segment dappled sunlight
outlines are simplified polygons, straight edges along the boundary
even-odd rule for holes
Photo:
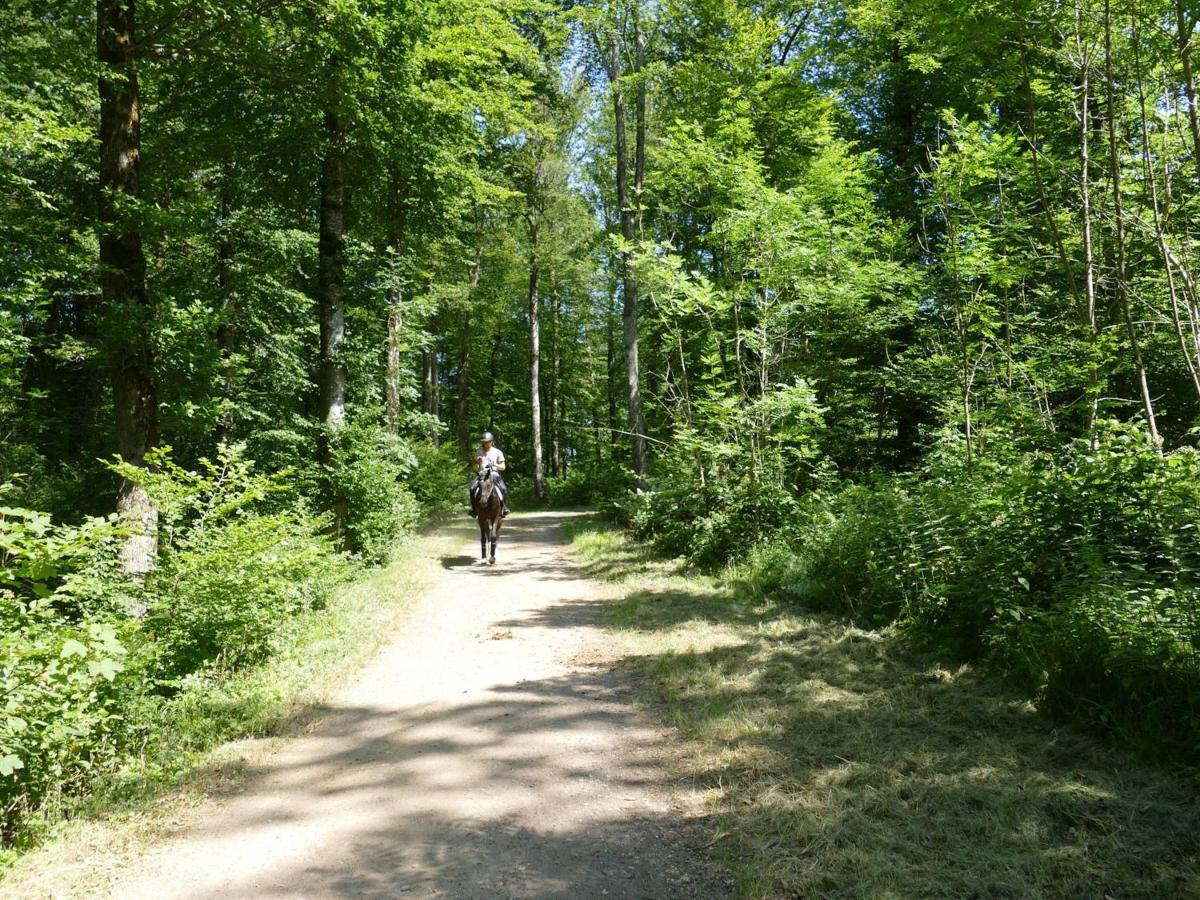
[[[691,847],[705,840],[687,824],[699,811],[684,807],[664,766],[664,734],[630,703],[633,688],[602,632],[603,604],[556,538],[571,515],[545,512],[511,516],[500,540],[497,567],[481,567],[464,552],[441,556],[440,584],[423,599],[395,641],[335,700],[305,710],[305,735],[244,771],[239,789],[182,831],[143,868],[117,886],[119,897],[161,897],[162,880],[183,872],[169,896],[191,900],[216,896],[432,896],[462,898],[529,897],[721,897],[726,888],[697,869]]]

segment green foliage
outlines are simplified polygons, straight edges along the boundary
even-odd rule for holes
[[[54,524],[48,514],[22,508],[0,507],[0,589],[24,599],[44,599],[63,584],[64,577],[85,565],[97,545],[120,533],[115,515],[102,519],[90,519],[75,527]]]
[[[121,676],[128,667],[129,624],[104,613],[89,620],[80,616],[97,581],[114,582],[115,542],[111,539],[120,532],[113,518],[88,520],[78,527],[56,525],[47,514],[6,506],[0,512],[0,837],[13,839],[17,825],[50,796],[76,790],[95,770],[113,762],[126,726],[120,714],[121,697],[131,681]],[[108,600],[123,596],[116,591]]]
[[[418,458],[403,440],[377,427],[352,424],[333,435],[332,462],[330,467],[329,488],[333,495],[333,504],[345,510],[342,524],[347,547],[371,563],[383,561],[399,536],[414,527],[420,517],[421,507],[404,479],[418,468]]]
[[[215,461],[201,460],[201,469],[189,472],[171,461],[168,450],[154,450],[147,470],[115,465],[126,477],[144,485],[160,510],[160,554],[145,626],[157,636],[162,670],[166,677],[176,677],[207,668],[230,671],[262,658],[269,650],[272,636],[281,623],[301,610],[323,604],[341,574],[325,532],[326,522],[299,509],[272,510],[272,496],[285,492],[287,472],[268,475],[257,472],[254,463],[243,458],[239,448],[222,446]]]
[[[152,738],[158,713],[172,695],[220,680],[271,655],[293,618],[324,605],[346,572],[343,560],[333,552],[325,521],[295,507],[281,506],[287,473],[262,474],[234,448],[222,446],[217,457],[190,471],[172,461],[168,447],[155,450],[144,469],[115,462],[114,469],[147,488],[160,511],[160,550],[156,569],[142,582],[121,576],[117,562],[121,530],[113,519],[91,520],[78,527],[57,526],[44,514],[7,507],[0,516],[0,679],[4,688],[0,724],[0,828],[10,840],[22,821],[118,764],[127,751]]]
[[[301,611],[323,605],[343,573],[317,520],[294,512],[262,515],[236,515],[189,530],[160,564],[155,580],[155,598],[148,611],[145,627],[156,635],[162,677],[169,679],[204,670],[224,671],[237,669],[265,658],[282,624]]]
[[[650,540],[658,551],[671,556],[682,556],[702,566],[715,567],[736,562],[767,536],[778,533],[796,519],[797,497],[779,478],[756,477],[751,473],[738,472],[734,466],[714,466],[706,470],[696,464],[696,457],[689,454],[669,457],[663,463],[671,469],[658,473],[655,490],[631,495],[622,505],[636,535]]]
[[[120,677],[128,666],[128,650],[115,626],[104,622],[74,623],[63,619],[49,598],[22,603],[10,591],[0,590],[0,777],[0,835],[12,839],[17,825],[52,795],[74,792],[94,773],[114,763],[127,728],[121,708],[131,687],[131,679]]]
[[[415,459],[415,468],[408,476],[407,485],[422,508],[434,511],[447,511],[457,509],[462,505],[465,489],[467,469],[453,448],[447,444],[438,445],[428,442],[419,441],[412,444],[410,449]]]
[[[601,471],[588,466],[572,467],[565,475],[546,478],[547,502],[555,507],[594,506],[607,509],[625,503],[636,483],[636,479],[631,471],[618,468]]]
[[[947,462],[916,478],[893,478],[808,499],[798,542],[759,549],[749,568],[761,585],[812,607],[830,607],[867,623],[898,621],[914,641],[964,658],[983,657],[1039,699],[1047,710],[1108,730],[1116,729],[1163,752],[1191,755],[1200,744],[1200,709],[1194,700],[1200,681],[1200,621],[1198,609],[1200,457],[1188,450],[1161,459],[1138,432],[1118,428],[1094,450],[1082,443],[1057,456],[1017,456],[1006,462],[986,460],[970,468]]]

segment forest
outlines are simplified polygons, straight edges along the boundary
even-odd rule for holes
[[[584,504],[604,511],[661,554],[737,575],[787,602],[902,631],[915,647],[993,670],[1046,713],[1171,763],[1200,760],[1200,275],[1200,124],[1192,49],[1200,10],[1182,0],[9,0],[0,11],[0,793],[0,847],[19,845],[31,822],[154,745],[161,721],[273,653],[285,622],[321,607],[354,572],[379,565],[432,513],[465,511],[468,463],[485,428],[508,456],[513,509]]]

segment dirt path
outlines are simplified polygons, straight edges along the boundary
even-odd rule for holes
[[[477,539],[464,542],[461,556],[444,558],[445,575],[415,608],[405,628],[356,681],[331,702],[313,731],[286,744],[232,797],[212,801],[197,819],[118,879],[111,895],[123,898],[299,897],[594,898],[720,897],[715,881],[702,875],[684,825],[689,811],[671,790],[663,765],[669,749],[662,733],[632,709],[624,677],[607,667],[608,643],[598,623],[600,601],[561,547],[564,513],[517,516],[504,528],[496,568],[476,566]]]

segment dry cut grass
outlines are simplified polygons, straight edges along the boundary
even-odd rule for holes
[[[1200,898],[1200,792],[1194,778],[1144,763],[1072,730],[1055,727],[1032,707],[969,667],[951,668],[913,654],[893,631],[865,631],[834,618],[783,607],[728,578],[710,578],[658,560],[617,532],[586,524],[574,531],[574,547],[591,575],[609,580],[615,598],[610,619],[651,704],[677,726],[686,740],[689,775],[706,789],[714,807],[712,851],[731,867],[745,897],[884,898]]]

